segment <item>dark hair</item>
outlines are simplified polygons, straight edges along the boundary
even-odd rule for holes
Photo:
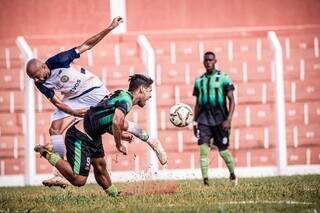
[[[216,54],[211,51],[208,51],[204,53],[204,57],[206,55],[213,55],[215,58],[216,56],[215,55]]]
[[[150,86],[153,82],[153,80],[151,78],[141,74],[136,74],[129,76],[129,80],[127,80],[131,83],[129,83],[129,87],[128,91],[132,92],[139,88],[140,86],[144,86],[145,88]]]

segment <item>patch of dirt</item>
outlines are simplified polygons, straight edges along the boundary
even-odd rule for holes
[[[126,196],[145,195],[155,195],[168,194],[172,194],[176,192],[177,190],[177,183],[174,181],[163,181],[159,182],[155,181],[144,181],[140,182],[135,182],[131,183],[127,186],[121,190],[121,195]]]

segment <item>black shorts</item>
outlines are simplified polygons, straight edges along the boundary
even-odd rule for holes
[[[75,124],[67,130],[65,138],[65,142],[67,153],[67,160],[72,168],[75,175],[88,176],[89,174],[91,162],[92,158],[104,158],[104,151],[101,136],[98,138],[93,140],[89,138],[86,134],[76,129]]]
[[[209,126],[201,124],[198,124],[198,129],[199,133],[198,138],[198,145],[200,145],[206,143],[209,145],[212,144],[218,147],[219,151],[223,151],[227,149],[229,145],[229,140],[230,130],[224,130],[222,126],[222,123],[221,125],[213,126]]]

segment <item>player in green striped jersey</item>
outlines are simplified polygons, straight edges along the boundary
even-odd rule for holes
[[[141,74],[136,74],[129,77],[129,88],[127,91],[119,90],[105,98],[98,104],[94,107],[91,107],[85,115],[84,119],[71,126],[66,132],[65,143],[67,151],[67,161],[61,159],[59,155],[52,151],[49,147],[38,145],[35,147],[35,151],[38,152],[48,160],[51,165],[55,166],[64,177],[72,184],[76,186],[83,186],[86,182],[90,169],[90,165],[92,165],[97,183],[105,190],[108,195],[114,196],[118,195],[117,188],[112,184],[106,167],[106,163],[104,157],[104,151],[101,136],[105,133],[113,134],[117,150],[125,155],[127,155],[127,148],[122,144],[121,140],[126,140],[130,142],[133,140],[132,134],[148,144],[155,152],[161,164],[166,164],[167,158],[165,151],[163,149],[159,140],[150,138],[146,131],[142,130],[138,125],[125,119],[126,116],[134,105],[138,105],[140,107],[144,107],[147,101],[151,96],[152,86],[153,80]]]
[[[234,98],[233,94],[234,86],[229,76],[221,71],[216,69],[215,65],[217,61],[214,52],[205,52],[204,57],[203,64],[206,69],[205,73],[195,80],[193,95],[196,96],[196,103],[194,113],[194,133],[198,140],[198,144],[200,147],[200,163],[204,184],[209,186],[208,175],[208,161],[209,147],[217,147],[220,155],[226,163],[230,173],[230,181],[236,184],[238,182],[234,172],[234,161],[230,152],[228,151],[230,130],[232,118],[235,106]],[[229,103],[227,108],[227,98]]]

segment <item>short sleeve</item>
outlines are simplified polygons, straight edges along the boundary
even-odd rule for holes
[[[235,89],[235,88],[231,79],[228,75],[224,75],[223,82],[223,89],[225,93],[229,92],[230,91]]]
[[[132,100],[129,95],[125,94],[127,93],[122,93],[120,96],[118,101],[116,102],[115,107],[121,110],[125,115],[128,114],[132,107]]]
[[[55,94],[54,90],[53,90],[49,88],[48,88],[42,84],[38,83],[35,83],[36,86],[41,93],[45,95],[48,99],[52,99],[53,98]]]
[[[131,109],[131,104],[129,102],[121,100],[122,101],[118,101],[116,104],[116,108],[120,109],[125,115],[128,114]]]
[[[73,48],[67,51],[61,52],[54,56],[50,58],[45,62],[49,69],[51,70],[59,68],[68,68],[73,60],[80,57],[79,51],[78,53],[76,49],[77,48]]]

